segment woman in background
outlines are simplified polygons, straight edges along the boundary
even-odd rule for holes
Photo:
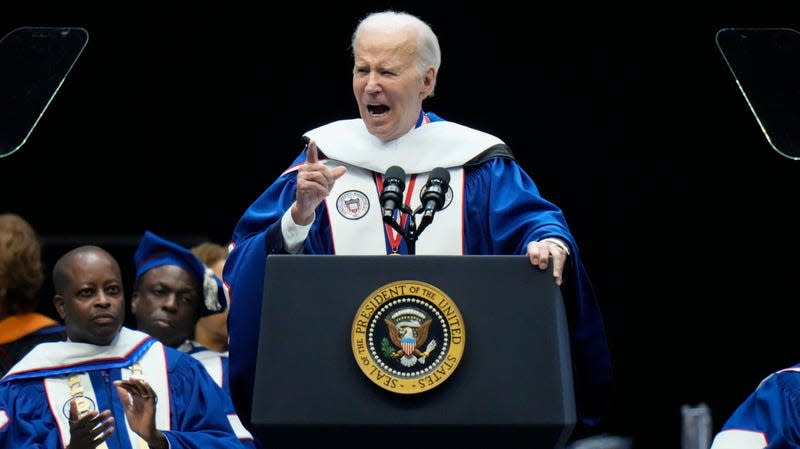
[[[0,214],[0,376],[4,376],[9,369],[38,343],[65,339],[64,326],[48,316],[35,312],[38,305],[40,291],[45,277],[41,255],[41,244],[33,227],[19,215],[11,213]]]

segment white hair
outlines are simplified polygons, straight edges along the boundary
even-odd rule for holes
[[[422,77],[429,66],[433,67],[435,71],[433,86],[429,95],[432,96],[441,63],[441,51],[437,37],[429,25],[414,15],[404,12],[386,10],[386,11],[371,13],[361,20],[353,33],[351,41],[351,48],[355,58],[355,43],[361,33],[366,30],[399,30],[405,28],[412,29],[417,35],[417,49],[416,53],[417,63],[417,69]]]

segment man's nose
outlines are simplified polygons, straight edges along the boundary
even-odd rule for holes
[[[369,92],[375,92],[381,89],[380,79],[380,75],[374,72],[370,72],[367,78],[366,89]]]
[[[175,311],[178,307],[178,299],[176,294],[168,294],[163,300],[162,304],[162,308],[168,310]]]
[[[99,293],[97,297],[97,301],[95,303],[96,305],[102,307],[106,307],[110,306],[111,302],[111,300],[110,296],[101,291]]]

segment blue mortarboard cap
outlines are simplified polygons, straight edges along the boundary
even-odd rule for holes
[[[221,280],[215,276],[213,271],[207,266],[189,250],[175,243],[161,237],[149,231],[145,232],[134,255],[134,262],[137,280],[146,272],[157,267],[167,265],[176,265],[189,272],[202,287],[203,301],[200,312],[202,316],[224,311],[228,303],[227,292]]]

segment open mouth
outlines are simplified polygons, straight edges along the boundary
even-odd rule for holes
[[[382,115],[388,113],[391,108],[385,105],[379,104],[381,105],[367,105],[367,109],[370,114],[373,115]]]

